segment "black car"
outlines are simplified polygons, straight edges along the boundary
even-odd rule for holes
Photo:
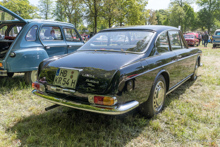
[[[99,113],[114,115],[126,113],[139,106],[142,113],[149,117],[153,116],[161,111],[164,105],[165,96],[189,79],[196,80],[198,68],[201,64],[201,59],[202,51],[197,48],[188,48],[181,32],[176,27],[160,26],[134,26],[132,27],[113,28],[101,31],[90,39],[87,43],[74,53],[60,57],[55,57],[45,60],[39,65],[38,72],[38,81],[32,84],[34,89],[32,93],[52,102],[61,105],[77,109]]]

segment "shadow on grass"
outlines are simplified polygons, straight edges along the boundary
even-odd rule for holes
[[[147,119],[139,115],[136,110],[131,113],[125,115],[119,116],[112,116],[93,113],[72,109],[65,107],[60,107],[38,115],[33,115],[25,118],[6,131],[13,133],[16,132],[17,139],[21,139],[22,146],[87,146],[123,146],[130,142],[141,134],[142,134],[146,127],[150,125],[149,121],[157,119],[157,116],[151,119]],[[176,99],[188,89],[195,82],[187,81],[172,93],[167,96],[165,107],[167,107],[172,101],[172,100]]]
[[[16,132],[17,138],[15,139],[20,139],[23,146],[27,145],[28,146],[122,146],[129,142],[138,136],[148,124],[150,120],[145,119],[139,115],[133,112],[135,114],[129,114],[121,116],[111,116],[86,112],[78,110],[71,109],[62,107],[49,111],[39,115],[35,116],[33,115],[29,117],[25,118],[12,127],[8,129],[8,132]]]
[[[24,89],[30,87],[30,85],[26,85],[24,79],[24,75],[19,74],[17,75],[16,75],[12,77],[0,77],[0,92],[10,92],[12,88],[13,90],[13,88],[20,89]]]
[[[179,87],[172,92],[168,95],[166,96],[165,107],[164,109],[166,109],[166,107],[170,105],[170,104],[174,99],[178,99],[181,95],[185,93],[185,91],[191,87],[194,83],[196,81],[191,81],[189,80],[184,83]]]

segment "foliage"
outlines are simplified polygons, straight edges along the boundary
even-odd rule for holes
[[[158,24],[157,20],[156,11],[150,10],[149,14],[149,18],[148,23],[150,25],[154,25]]]
[[[202,8],[198,13],[200,27],[204,29],[204,27],[208,29],[208,32],[210,32],[210,29],[214,26],[214,22],[215,18],[219,19],[219,16],[218,15],[220,11],[220,1],[218,0],[197,0],[197,4]]]
[[[25,19],[30,19],[38,17],[37,13],[35,12],[38,10],[37,7],[30,5],[29,1],[27,0],[2,0],[4,1],[0,2],[1,5],[12,11],[20,16]]]
[[[53,1],[51,0],[41,0],[39,1],[39,5],[38,8],[39,6],[39,11],[42,18],[48,20],[46,19],[51,19],[52,18],[53,6]]]
[[[58,0],[57,3],[61,6],[58,6],[62,9],[60,10],[64,12],[64,13],[63,17],[65,15],[68,19],[69,23],[70,23],[74,24],[75,28],[78,28],[79,25],[82,20],[83,14],[82,16],[83,9],[82,0]]]
[[[56,3],[56,7],[53,13],[53,15],[54,15],[56,19],[54,20],[59,21],[66,22],[67,20],[67,19],[64,7],[62,4],[63,3],[58,0]]]

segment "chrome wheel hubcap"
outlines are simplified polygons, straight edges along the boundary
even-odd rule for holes
[[[159,111],[160,111],[163,105],[164,99],[165,95],[164,97],[165,91],[165,87],[163,82],[162,81],[158,81],[158,82],[155,87],[153,100],[153,104],[154,110],[158,112]]]
[[[35,70],[31,72],[31,81],[34,82],[37,80],[37,70]]]

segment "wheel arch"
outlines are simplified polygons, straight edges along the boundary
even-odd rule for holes
[[[165,70],[161,70],[157,75],[155,78],[154,82],[155,84],[155,80],[161,75],[163,76],[166,82],[166,92],[170,91],[169,90],[170,80],[169,72]]]
[[[201,62],[199,61],[201,61],[201,57],[199,56],[198,55],[197,62],[198,60],[198,65],[201,66]]]

